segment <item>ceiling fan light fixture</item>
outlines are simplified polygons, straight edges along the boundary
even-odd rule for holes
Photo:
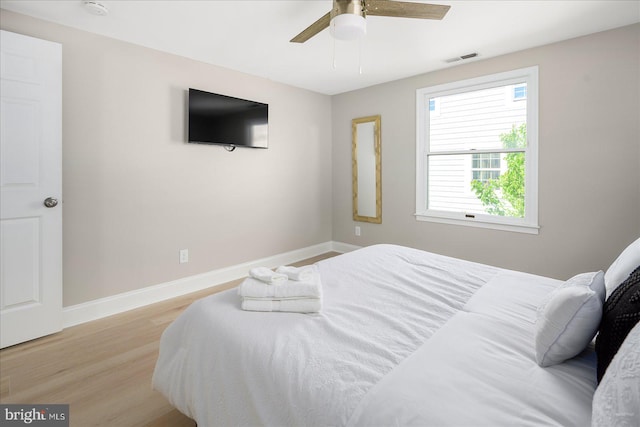
[[[350,14],[341,14],[331,18],[330,27],[331,33],[333,37],[339,40],[354,40],[366,35],[366,21],[364,17],[360,15]]]

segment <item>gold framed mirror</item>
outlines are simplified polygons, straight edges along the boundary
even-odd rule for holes
[[[380,224],[382,220],[381,170],[381,115],[352,119],[352,175],[353,197],[353,220]]]

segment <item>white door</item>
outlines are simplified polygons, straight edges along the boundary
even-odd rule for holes
[[[62,50],[60,44],[8,32],[0,31],[0,74],[1,79],[0,102],[0,241],[0,349],[12,345],[62,330],[62,193],[61,170],[61,102]]]

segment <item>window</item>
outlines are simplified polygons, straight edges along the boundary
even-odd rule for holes
[[[439,104],[436,99],[430,99],[429,102],[429,111],[431,115],[431,117],[435,117],[439,116]]]
[[[526,85],[518,85],[513,88],[513,100],[522,100],[526,99],[527,93],[527,89]]]
[[[417,152],[416,219],[421,220],[475,226],[530,233],[538,233],[537,214],[537,66],[417,90]],[[437,105],[437,114],[432,110]]]
[[[472,154],[472,164],[471,168],[472,172],[472,180],[480,181],[484,183],[490,180],[497,180],[500,176],[500,171],[501,157],[500,153],[488,153],[484,154]]]

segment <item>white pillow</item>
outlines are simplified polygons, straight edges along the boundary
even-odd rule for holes
[[[579,285],[568,286],[562,285],[551,293],[549,300],[538,309],[535,334],[536,361],[540,366],[545,367],[560,363],[577,355],[586,348],[597,332],[601,320],[603,303],[600,295],[589,286]],[[594,276],[592,281],[597,282],[602,280],[602,272],[588,273]]]
[[[592,409],[592,427],[619,426],[640,426],[640,350],[640,323],[638,323],[629,333],[608,367],[594,394]]]
[[[611,294],[640,264],[640,238],[638,238],[623,251],[611,265],[607,271],[606,271],[604,279],[606,288],[607,299]]]
[[[583,273],[576,275],[569,279],[563,284],[560,287],[580,286],[587,287],[596,293],[603,304],[606,296],[606,291],[604,277],[604,273],[601,271],[595,272]]]
[[[572,277],[557,287],[554,291],[567,287],[578,286],[587,287],[596,293],[603,304],[605,303],[606,291],[604,280],[604,274],[601,270],[597,272],[582,273]],[[554,296],[554,292],[548,293],[537,308],[538,318],[547,304]]]

